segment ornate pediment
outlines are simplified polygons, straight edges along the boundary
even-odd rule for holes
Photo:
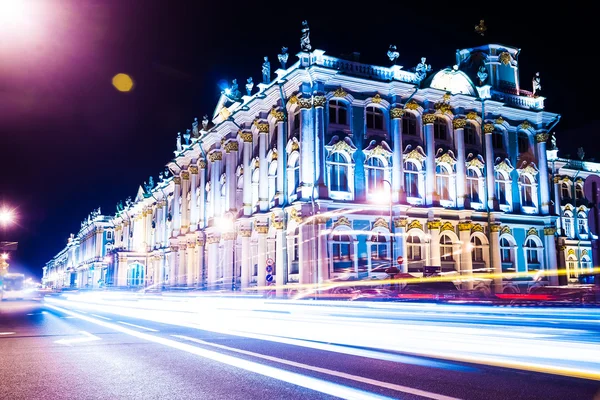
[[[537,175],[539,171],[538,170],[534,163],[528,163],[528,164],[517,171],[521,174],[525,173],[526,174],[533,175]]]
[[[447,231],[455,231],[455,229],[451,222],[447,221],[440,227],[440,232]]]
[[[379,217],[381,218],[377,218],[373,224],[373,229],[376,228],[380,227],[383,228],[390,229],[388,222],[383,218]]]
[[[413,110],[417,110],[420,106],[414,100],[410,100],[404,107],[406,109]]]
[[[325,147],[332,152],[345,152],[351,155],[357,150],[356,146],[352,143],[351,139],[347,137],[342,140],[340,140],[339,136],[336,135],[332,137],[330,143]]]
[[[411,230],[412,229],[418,229],[423,230],[423,226],[421,222],[417,220],[414,220],[410,222],[407,227],[407,231]]]
[[[456,159],[454,156],[453,151],[449,150],[445,152],[436,157],[436,163],[445,163],[450,165],[454,165],[456,163]],[[440,153],[439,149],[437,153]]]
[[[507,159],[505,159],[501,161],[501,162],[494,166],[497,171],[507,172],[505,173],[510,174],[514,169],[510,163],[511,162]]]
[[[351,221],[345,216],[341,216],[334,222],[333,226],[334,230],[337,226],[346,226],[351,227],[352,225]]]
[[[422,163],[422,162],[426,160],[426,155],[423,150],[421,146],[418,146],[414,149],[410,151],[410,144],[406,149],[404,153],[404,159],[407,160],[416,160]]]
[[[370,157],[377,156],[384,158],[388,158],[392,155],[392,151],[385,141],[381,141],[381,144],[376,144],[376,140],[372,140],[369,146],[364,150],[366,154]]]
[[[483,169],[484,165],[483,159],[479,155],[477,156],[472,156],[472,154],[470,154],[471,158],[468,160],[466,164],[467,168],[472,168]]]
[[[476,223],[472,225],[471,230],[472,233],[477,232],[485,233],[484,232],[484,228],[481,224],[477,223]]]
[[[531,235],[540,237],[539,236],[539,233],[537,229],[533,227],[529,228],[531,229],[528,229],[526,236],[531,236]]]
[[[347,96],[347,92],[341,87],[337,89],[333,92],[333,97],[341,98],[345,98]]]

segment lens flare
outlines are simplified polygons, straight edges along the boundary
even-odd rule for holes
[[[132,90],[134,85],[132,78],[128,75],[124,73],[117,73],[112,79],[112,83],[113,85],[118,91],[123,92],[128,92]]]

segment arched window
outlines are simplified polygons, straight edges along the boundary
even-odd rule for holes
[[[493,148],[496,150],[503,150],[505,149],[504,142],[504,136],[502,130],[498,129],[494,129],[492,133],[492,140]]]
[[[526,175],[522,174],[519,179],[519,182],[521,186],[521,205],[531,207],[535,206],[534,202],[533,193],[533,183],[530,178]]]
[[[565,212],[564,210],[562,221],[564,226],[565,236],[569,238],[574,238],[573,223],[573,215],[570,211],[566,210]]]
[[[288,178],[287,176],[288,182],[288,195],[292,195],[295,194],[300,185],[300,175],[299,156],[297,152],[293,152],[289,157]]]
[[[415,115],[409,112],[407,112],[402,116],[402,121],[403,135],[417,136],[417,120]]]
[[[253,207],[257,205],[258,204],[259,194],[259,183],[260,175],[259,168],[255,168],[252,172],[252,205]]]
[[[422,258],[422,245],[419,237],[415,235],[409,235],[407,238],[407,256],[408,260],[413,261],[420,261]]]
[[[476,145],[477,141],[477,133],[476,129],[474,125],[470,123],[465,124],[464,133],[464,143],[467,145]]]
[[[289,255],[290,265],[289,274],[297,274],[299,271],[299,228],[297,227],[294,232],[292,239],[292,245],[291,251]]]
[[[384,130],[384,115],[382,110],[376,107],[370,106],[366,108],[366,123],[367,129],[378,130]]]
[[[510,182],[505,175],[501,172],[496,172],[495,177],[496,193],[496,197],[500,205],[504,205],[508,204],[507,192],[507,188]]]
[[[588,234],[587,217],[585,213],[583,212],[579,212],[577,217],[578,221],[578,231],[580,235],[586,235]]]
[[[570,200],[571,199],[571,195],[569,186],[567,183],[563,182],[561,185],[561,198],[564,199]]]
[[[377,157],[369,157],[366,162],[367,188],[369,194],[380,194],[386,189],[384,186],[384,177],[385,169],[383,161]]]
[[[328,159],[329,173],[329,180],[330,190],[335,191],[341,191],[346,192],[349,190],[348,181],[348,163],[342,154],[338,152],[335,152],[330,155]]]
[[[480,203],[479,189],[479,185],[480,179],[478,172],[473,168],[469,168],[466,173],[467,185],[467,193],[472,203]]]
[[[527,267],[528,271],[536,271],[540,269],[540,252],[541,248],[537,246],[537,244],[534,240],[530,238],[531,239],[527,239],[524,245],[526,252]]]
[[[439,140],[444,140],[442,141],[448,140],[448,125],[444,119],[440,118],[436,118],[434,122],[434,139]]]
[[[449,173],[446,168],[439,164],[436,168],[436,189],[441,201],[442,200],[450,200],[450,177]]]
[[[331,240],[332,244],[332,256],[333,266],[334,272],[342,271],[352,267],[351,252],[351,241],[350,236],[340,233],[334,233]]]
[[[577,200],[585,198],[585,197],[583,189],[583,185],[579,183],[575,183],[575,195]]]
[[[516,271],[514,263],[514,256],[513,254],[514,248],[506,237],[502,237],[500,240],[500,248],[501,254],[502,272],[514,272]]]
[[[529,150],[530,145],[529,140],[527,134],[523,132],[519,132],[518,135],[518,149],[519,153],[527,153]]]
[[[269,171],[268,178],[269,182],[268,189],[268,197],[269,201],[273,201],[275,197],[276,191],[277,168],[277,160],[274,160],[270,162],[269,167]]]
[[[447,235],[443,235],[440,239],[440,251],[441,261],[444,262],[450,262],[454,261],[453,255],[454,249],[453,251],[453,246],[451,238]]]
[[[580,263],[581,271],[582,272],[584,273],[591,269],[592,269],[592,264],[590,258],[587,256],[582,256],[581,259]]]
[[[330,100],[329,103],[329,124],[345,125],[349,124],[348,123],[348,112],[347,105],[344,101],[338,100]]]
[[[407,197],[420,198],[419,191],[419,181],[418,177],[419,173],[419,169],[415,163],[411,161],[406,161],[404,164],[404,187]]]
[[[298,133],[300,129],[301,118],[300,117],[300,110],[299,108],[294,112],[293,116],[293,120],[292,133]]]
[[[380,233],[378,233],[371,236],[371,268],[373,269],[385,265],[389,265],[388,246],[388,242],[386,236]]]
[[[472,246],[471,257],[473,262],[475,263],[479,263],[484,262],[484,246],[482,241],[480,237],[473,235],[470,241]]]

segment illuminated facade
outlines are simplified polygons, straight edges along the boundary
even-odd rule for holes
[[[108,248],[106,284],[118,287],[232,289],[244,289],[255,286],[316,283],[331,279],[361,279],[386,276],[376,272],[404,257],[400,270],[418,275],[428,267],[470,278],[480,273],[496,273],[493,281],[469,280],[462,287],[524,292],[534,284],[559,284],[555,271],[574,249],[581,258],[588,245],[579,234],[566,239],[556,234],[556,227],[566,227],[562,217],[568,211],[563,199],[559,208],[552,198],[553,165],[560,174],[577,177],[564,160],[548,164],[548,154],[557,155],[549,135],[560,116],[544,110],[544,97],[520,88],[517,49],[495,44],[457,51],[455,65],[433,73],[424,60],[414,69],[374,66],[329,56],[319,50],[300,52],[294,65],[275,71],[276,78],[257,85],[257,92],[242,96],[236,85],[223,93],[212,117],[195,123],[177,141],[175,156],[156,184],[151,181],[139,188],[136,198],[121,204],[111,222],[114,227],[114,244]],[[553,275],[540,281],[503,279],[500,273],[548,271]]]

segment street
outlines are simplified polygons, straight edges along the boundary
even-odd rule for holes
[[[222,317],[238,314],[237,323],[244,325],[242,314],[255,323],[248,323],[247,333],[226,334],[222,332],[226,324],[222,318],[218,329],[200,329],[201,324],[193,323],[192,311],[186,309],[187,299],[150,299],[151,307],[140,300],[120,298],[119,303],[136,303],[138,317],[129,314],[123,304],[108,308],[74,296],[70,299],[49,297],[39,302],[2,302],[0,310],[0,372],[3,384],[2,399],[45,399],[66,398],[89,399],[222,399],[316,399],[327,398],[476,399],[597,399],[600,394],[599,381],[498,367],[479,363],[467,363],[405,354],[395,351],[343,345],[344,340],[311,342],[273,332],[273,337],[259,334],[257,324],[263,325],[281,315],[294,315],[295,311],[285,314],[276,303],[269,305],[275,312],[270,314],[253,306],[254,310],[221,311]],[[202,313],[206,320],[215,317],[207,305]],[[236,301],[247,305],[254,300],[229,299],[229,309]],[[593,329],[582,318],[579,329]],[[384,340],[373,330],[372,341]],[[333,328],[332,324],[322,323],[321,327]],[[595,333],[590,340],[597,341],[597,324]],[[168,310],[176,303],[179,311]],[[439,320],[441,316],[431,316],[431,320]],[[177,314],[189,316],[176,319]]]

